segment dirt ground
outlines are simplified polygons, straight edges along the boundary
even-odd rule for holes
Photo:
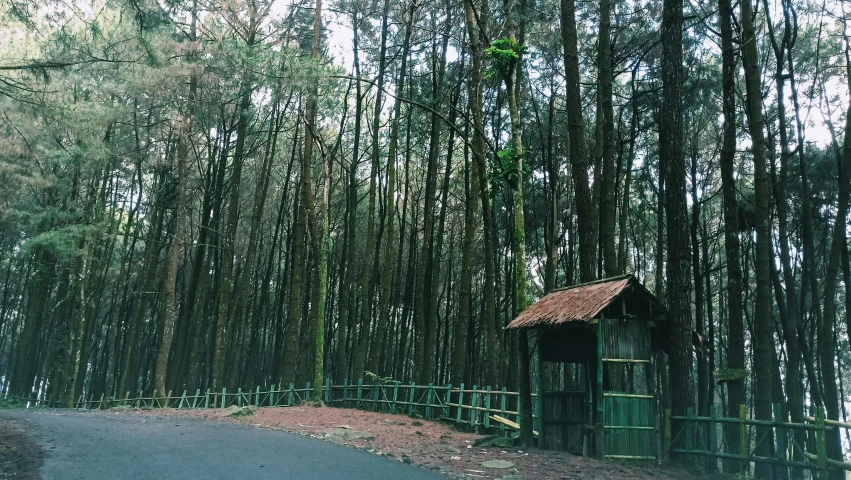
[[[26,431],[25,422],[16,420],[0,419],[0,478],[12,478],[24,480],[37,480],[41,478],[39,471],[42,465],[44,453],[40,447],[24,436],[22,432]]]
[[[262,408],[252,415],[234,418],[227,417],[221,409],[195,410],[158,410],[140,411],[139,415],[186,417],[240,423],[267,429],[275,429],[306,436],[325,438],[325,430],[339,426],[370,434],[374,439],[345,440],[335,435],[328,440],[423,467],[453,478],[586,480],[591,479],[631,480],[650,479],[687,480],[699,477],[685,470],[646,464],[629,464],[609,461],[605,462],[566,453],[533,449],[526,451],[510,448],[482,448],[473,446],[479,435],[460,432],[445,424],[411,418],[407,416],[328,407],[297,406],[286,408]],[[481,466],[483,462],[496,459],[510,461],[515,467],[497,469]]]

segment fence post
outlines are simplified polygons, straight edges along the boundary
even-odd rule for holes
[[[393,393],[393,398],[392,402],[391,411],[392,414],[396,414],[397,403],[398,393],[399,382],[395,380],[394,384]]]
[[[670,460],[671,439],[671,409],[665,409],[664,418],[664,458],[666,461]]]
[[[694,420],[693,422],[694,411],[693,407],[688,407],[687,411],[685,447],[689,454],[692,455],[693,446]]]
[[[302,402],[306,402],[305,401],[312,396],[311,391],[311,384],[310,382],[306,382],[306,387],[305,392],[302,398]]]
[[[182,409],[183,402],[186,401],[188,407],[189,403],[187,397],[186,399],[187,390],[184,390],[179,403],[178,408],[178,409]]]
[[[749,471],[749,448],[747,436],[746,411],[746,405],[742,404],[740,407],[739,415],[740,435],[740,455],[742,459],[741,471],[743,474]]]
[[[243,400],[243,396],[241,387],[238,387],[237,394],[237,405],[238,407],[242,407]]]
[[[471,428],[475,428],[476,424],[476,414],[477,396],[478,398],[477,391],[477,385],[474,385],[472,391],[471,401],[470,420],[470,424]]]
[[[358,379],[357,394],[356,403],[355,408],[360,408],[361,404],[362,392],[363,384],[363,380],[364,379],[360,378]]]
[[[786,428],[782,425],[785,420],[785,415],[783,415],[783,410],[780,403],[774,403],[774,418],[776,433],[776,443],[775,450],[777,459],[782,462],[785,462],[786,458],[787,442],[787,433]],[[780,463],[778,468],[785,468],[782,463]]]
[[[349,407],[350,403],[349,402],[349,397],[348,380],[349,379],[345,378],[343,384],[343,390],[342,407],[345,408]]]
[[[278,406],[276,404],[274,393],[275,395],[275,384],[272,384],[270,389],[269,398],[269,406],[272,407]]]
[[[226,408],[227,404],[226,397],[226,388],[223,387],[222,390],[222,399],[220,403],[220,408]]]
[[[709,441],[708,449],[710,453],[716,453],[717,445],[717,438],[716,425],[717,413],[714,406],[710,406],[709,412],[710,416],[710,420],[708,430],[708,443]],[[709,456],[707,462],[711,472],[717,471],[717,458],[713,456]]]
[[[506,401],[507,403],[506,394],[506,389],[504,386],[501,391],[501,398],[500,403],[501,401],[500,410],[501,415],[504,419],[506,416]],[[500,421],[499,429],[500,435],[505,436],[505,424]]]
[[[287,402],[287,406],[293,406],[294,402],[294,384],[290,382],[289,386]]]
[[[449,404],[451,400],[451,398],[452,384],[448,384],[446,388],[447,388],[444,411],[442,412],[442,416],[445,417],[449,417],[450,413],[450,409]]]
[[[415,394],[415,382],[411,382],[409,393],[408,415],[413,417],[413,406]]]
[[[827,472],[826,435],[825,420],[825,415],[823,407],[818,407],[816,411],[815,421],[816,431],[816,436],[817,464],[819,473],[818,475],[820,480],[824,480],[828,479]]]
[[[330,378],[326,379],[325,394],[325,403],[330,405],[332,397],[331,382],[331,381]]]
[[[380,382],[378,378],[375,378],[373,385],[373,411],[376,412],[378,411],[378,402],[380,394]]]
[[[487,388],[487,393],[485,399],[485,408],[486,410],[484,414],[484,426],[486,430],[490,427],[490,420],[491,392],[491,388],[489,385]]]
[[[461,424],[463,400],[464,393],[463,392],[464,388],[464,384],[462,382],[460,385],[458,400],[458,405],[456,415],[456,424]]]
[[[427,393],[425,416],[426,419],[432,419],[432,405],[431,407],[433,396],[433,383],[429,383]]]

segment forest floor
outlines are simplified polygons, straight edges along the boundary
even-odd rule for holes
[[[630,480],[651,479],[684,480],[700,478],[697,474],[679,468],[632,464],[592,459],[563,452],[492,447],[484,448],[474,446],[474,442],[483,436],[460,432],[447,424],[411,418],[406,415],[379,413],[350,409],[304,406],[284,408],[260,408],[250,415],[231,417],[222,409],[190,410],[153,410],[137,412],[139,415],[162,417],[163,415],[239,423],[265,429],[281,430],[304,436],[320,438],[429,469],[451,478],[588,480],[593,479]],[[490,468],[481,464],[492,460],[504,460],[514,465],[507,468]],[[370,435],[339,435],[330,432],[339,432],[339,426],[354,432],[363,432]],[[348,438],[362,436],[367,438]]]
[[[22,433],[25,429],[24,420],[0,418],[0,478],[14,478],[24,480],[38,480],[40,476],[39,471],[43,462],[44,451]]]

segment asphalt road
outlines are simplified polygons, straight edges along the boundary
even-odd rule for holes
[[[109,479],[207,479],[381,479],[433,480],[444,478],[433,472],[380,456],[318,439],[224,422],[168,417],[138,416],[126,413],[100,412],[77,412],[65,410],[5,410],[0,413],[0,422],[16,425],[32,443],[41,447],[44,453],[41,475],[44,480]]]

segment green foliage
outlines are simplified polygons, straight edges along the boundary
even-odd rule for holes
[[[23,403],[16,399],[12,398],[0,398],[0,409],[11,409],[22,408],[24,407]]]
[[[514,187],[522,176],[531,172],[531,167],[525,160],[530,151],[526,149],[523,150],[521,172],[518,172],[517,161],[518,161],[513,143],[509,143],[505,148],[497,152],[498,163],[493,172],[494,180],[497,181],[505,182]]]
[[[384,385],[393,384],[395,381],[392,376],[382,377],[374,373],[369,371],[365,371],[364,374],[367,380],[373,383],[378,383]]]
[[[489,66],[485,73],[486,79],[497,73],[504,75],[508,75],[512,72],[514,67],[519,61],[522,55],[526,50],[526,46],[518,42],[513,38],[503,38],[492,41],[489,47],[484,50],[491,62],[491,66]]]

